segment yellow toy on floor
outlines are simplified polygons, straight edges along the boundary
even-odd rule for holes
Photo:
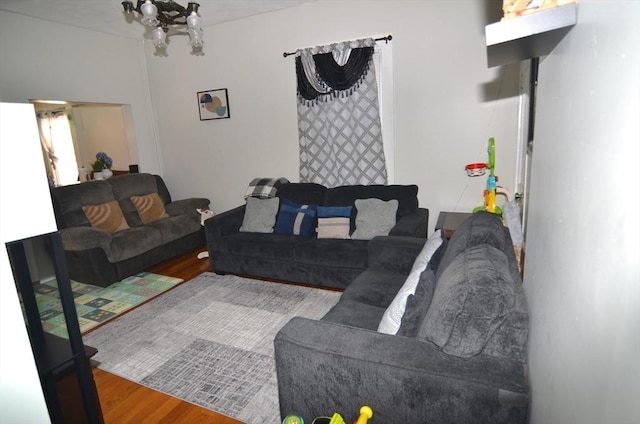
[[[330,417],[318,417],[313,420],[311,424],[347,424],[343,418],[340,414],[336,412]],[[367,424],[368,420],[373,417],[373,412],[370,407],[365,405],[361,407],[359,412],[360,414],[358,418],[353,424]],[[283,420],[283,424],[289,424],[285,423]]]

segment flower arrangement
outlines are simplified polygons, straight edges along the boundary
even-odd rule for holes
[[[111,169],[113,162],[112,158],[111,158],[104,152],[98,152],[96,155],[96,161],[90,164],[94,172],[99,172],[105,169]]]

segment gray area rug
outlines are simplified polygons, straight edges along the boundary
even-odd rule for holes
[[[92,362],[99,368],[156,390],[232,417],[249,424],[280,423],[273,346],[273,340],[277,332],[295,315],[319,319],[338,301],[341,293],[331,291],[248,279],[230,275],[222,276],[206,272],[83,337],[84,343],[99,349]]]

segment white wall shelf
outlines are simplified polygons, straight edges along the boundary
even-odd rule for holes
[[[574,2],[528,15],[491,24],[485,27],[488,66],[492,67],[520,61],[531,58],[548,55],[577,22],[577,7]]]

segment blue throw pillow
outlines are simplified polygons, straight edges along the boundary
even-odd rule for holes
[[[276,219],[276,223],[274,229],[274,233],[283,234],[299,235],[305,237],[312,237],[315,227],[315,222],[317,209],[317,205],[302,205],[283,199]]]
[[[319,206],[317,210],[318,212],[318,238],[325,238],[350,239],[350,218],[352,211],[352,206],[340,207],[325,207]]]
[[[317,208],[318,218],[345,217],[350,218],[352,211],[352,206],[336,207],[338,206],[320,206]]]

